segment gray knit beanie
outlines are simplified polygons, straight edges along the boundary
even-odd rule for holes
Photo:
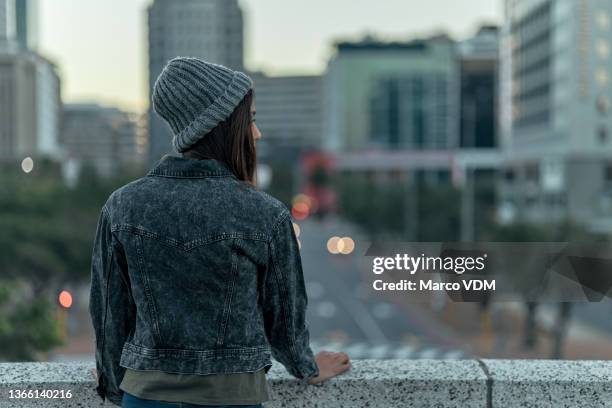
[[[169,61],[156,80],[153,90],[152,97],[153,108],[169,125],[173,133],[172,145],[176,152],[180,153],[185,151],[219,124],[228,118],[253,85],[252,80],[244,73],[232,70],[224,66],[207,62],[196,58],[178,57]]]

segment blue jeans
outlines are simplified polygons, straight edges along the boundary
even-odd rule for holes
[[[199,405],[177,402],[178,403],[141,399],[124,391],[122,402],[122,408],[235,408],[262,408],[262,404],[256,405],[227,405],[221,406]]]

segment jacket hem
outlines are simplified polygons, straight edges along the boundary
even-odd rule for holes
[[[226,374],[246,372],[254,372],[272,365],[270,348],[265,346],[257,347],[226,348],[206,350],[174,349],[153,349],[126,342],[123,348],[120,361],[120,366],[136,370],[155,370],[169,373],[206,375],[211,374]]]

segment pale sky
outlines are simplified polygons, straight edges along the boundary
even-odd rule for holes
[[[502,14],[502,0],[310,0],[306,1],[286,0],[239,0],[244,12],[245,22],[245,62],[247,69],[262,69],[272,74],[323,73],[331,48],[331,42],[336,38],[358,39],[364,32],[371,32],[384,37],[406,39],[444,29],[458,39],[469,37],[480,23],[500,23]],[[40,14],[40,51],[58,65],[62,81],[62,94],[65,101],[96,101],[117,106],[132,111],[142,111],[147,107],[146,44],[145,9],[153,0],[39,0]]]

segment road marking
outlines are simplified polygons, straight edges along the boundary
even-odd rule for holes
[[[335,316],[336,315],[336,311],[337,309],[334,303],[330,301],[321,301],[316,307],[317,314],[321,317],[326,318],[331,318]]]
[[[439,351],[438,349],[430,348],[426,348],[418,353],[418,358],[421,359],[433,359],[438,355]]]
[[[358,359],[363,357],[367,355],[367,352],[369,348],[367,344],[363,343],[354,343],[344,348],[344,350],[349,356],[349,358],[354,359]]]
[[[376,346],[370,349],[368,353],[369,357],[375,359],[381,359],[386,356],[390,349],[389,345],[384,344],[386,345],[382,345]]]
[[[411,346],[403,346],[394,353],[394,358],[403,359],[409,359],[414,353],[416,349],[415,347]]]
[[[320,283],[316,281],[310,281],[306,283],[306,291],[309,298],[314,299],[319,299],[323,296],[325,289],[324,291],[324,286]]]
[[[388,319],[392,317],[393,313],[393,309],[391,305],[387,303],[378,303],[372,308],[372,312],[375,317],[379,319]]]
[[[445,353],[444,352],[443,359],[450,359],[452,360],[465,358],[466,356],[464,352],[460,350],[452,350]]]

